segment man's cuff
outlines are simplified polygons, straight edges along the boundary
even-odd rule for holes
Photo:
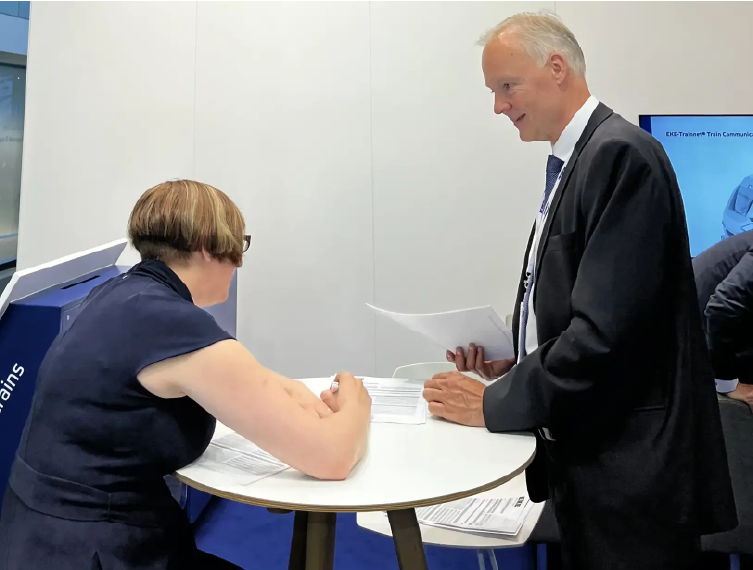
[[[719,393],[729,393],[733,391],[737,388],[738,384],[738,379],[727,380],[715,379],[716,387],[716,391]]]

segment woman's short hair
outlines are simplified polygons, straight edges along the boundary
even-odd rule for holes
[[[244,248],[244,218],[235,203],[223,192],[209,185],[190,180],[177,180],[161,183],[146,191],[139,199],[133,209],[128,222],[128,236],[134,248],[140,253],[142,260],[149,259],[159,260],[168,263],[179,263],[188,261],[192,253],[205,251],[217,260],[231,262],[237,267],[241,267]]]

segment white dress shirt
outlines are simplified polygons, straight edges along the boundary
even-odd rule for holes
[[[563,161],[563,166],[548,199],[548,203],[543,214],[537,213],[535,221],[535,233],[527,264],[527,273],[529,280],[532,273],[541,236],[548,214],[549,208],[561,182],[562,174],[567,167],[569,161],[575,149],[575,145],[583,133],[592,114],[600,102],[595,97],[591,96],[576,113],[563,131],[558,141],[552,145],[552,154]],[[533,302],[535,290],[535,282],[528,298],[528,317],[525,329],[525,339],[520,339],[519,346],[525,346],[525,354],[530,354],[538,347],[537,328]],[[521,305],[521,317],[524,309]],[[523,351],[519,351],[519,355],[523,355]]]
[[[733,391],[738,387],[739,381],[738,379],[725,380],[721,379],[715,379],[717,393],[727,394]]]

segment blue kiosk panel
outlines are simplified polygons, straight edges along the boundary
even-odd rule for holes
[[[4,436],[0,440],[0,487],[4,491],[7,484],[10,468],[23,431],[30,408],[40,365],[48,349],[59,332],[71,326],[82,302],[92,289],[122,272],[120,268],[112,266],[79,278],[72,282],[53,287],[26,298],[11,303],[0,321],[0,378],[3,382],[0,386],[0,432]]]
[[[110,266],[11,303],[0,320],[0,435],[0,507],[12,464],[30,409],[40,364],[57,335],[72,326],[86,297],[94,288],[110,279],[128,271],[128,267]],[[194,523],[210,500],[212,496],[180,484],[170,476],[169,483],[177,499],[186,511],[190,521]],[[222,327],[235,336],[235,317],[236,283],[234,278],[229,301],[207,309]]]

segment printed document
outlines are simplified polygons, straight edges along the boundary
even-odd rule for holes
[[[232,433],[212,441],[204,453],[191,467],[210,471],[214,473],[220,472],[233,477],[237,484],[247,485],[269,476],[282,472],[289,467],[238,434]]]
[[[417,383],[406,380],[387,378],[375,378],[363,377],[362,381],[372,400],[371,422],[376,423],[426,424],[427,402],[422,398],[423,388],[423,383]]]
[[[483,347],[486,361],[512,358],[514,354],[513,334],[492,307],[488,306],[431,314],[408,314],[392,312],[367,304],[376,312],[400,324],[411,331],[419,333],[434,343],[447,350],[454,352],[459,346],[465,350],[470,343]]]
[[[533,504],[526,496],[502,498],[469,498],[429,507],[416,509],[418,521],[423,524],[450,529],[509,536],[514,536],[519,533]]]

